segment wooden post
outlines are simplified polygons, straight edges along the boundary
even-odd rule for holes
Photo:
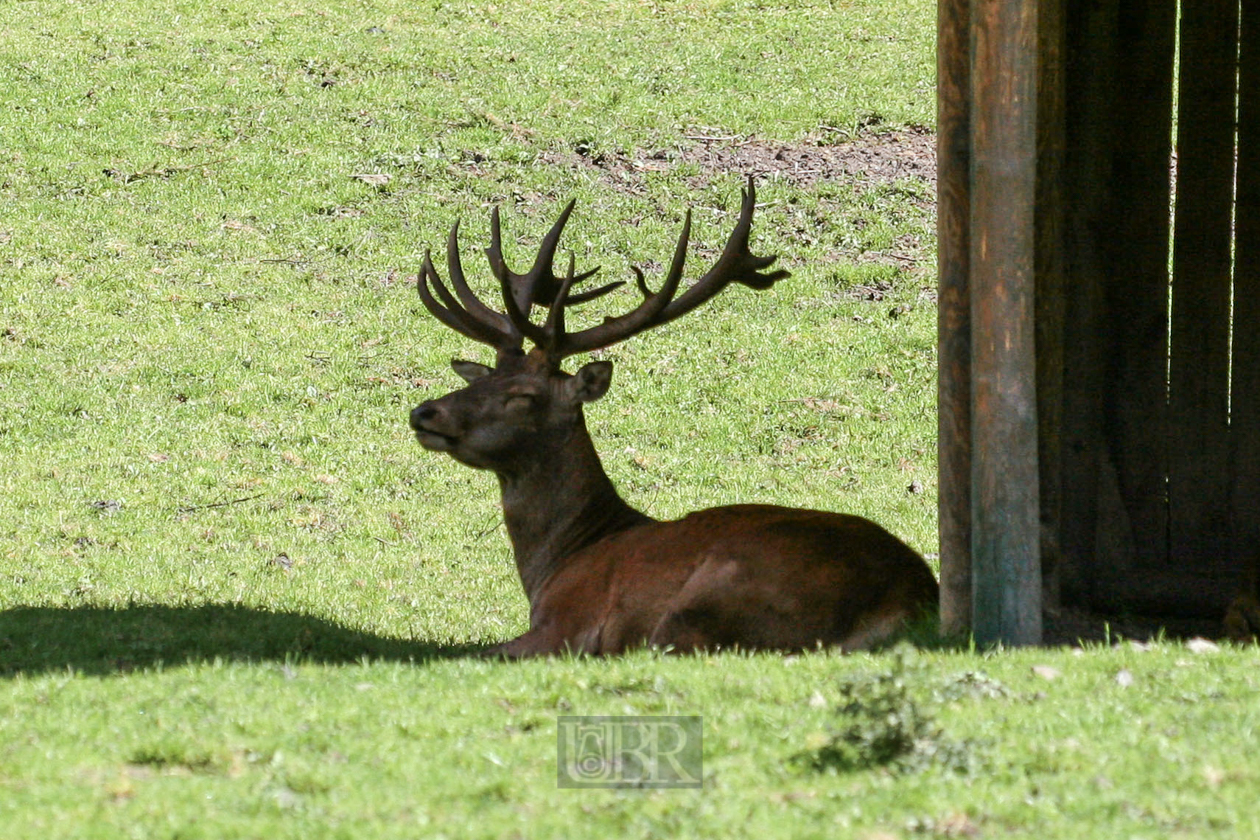
[[[1037,0],[975,0],[972,5],[971,315],[972,321],[972,536],[973,630],[978,643],[1039,644],[1042,633],[1036,368],[1034,340],[1035,226],[1037,119]]]
[[[969,266],[970,184],[970,0],[939,0],[937,56],[938,78],[938,208],[938,398],[939,524],[941,592],[940,619],[943,634],[966,633],[971,628],[971,389]]]

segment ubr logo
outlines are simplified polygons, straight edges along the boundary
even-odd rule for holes
[[[698,788],[702,786],[702,725],[700,716],[560,716],[558,720],[558,786],[562,788]]]

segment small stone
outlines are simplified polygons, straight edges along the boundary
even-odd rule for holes
[[[1193,653],[1200,654],[1217,652],[1220,648],[1216,643],[1201,637],[1197,637],[1189,640],[1186,644],[1187,649]]]

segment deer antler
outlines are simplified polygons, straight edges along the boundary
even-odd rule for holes
[[[524,315],[513,318],[490,309],[470,289],[465,278],[459,253],[457,219],[447,239],[447,266],[455,297],[448,290],[433,266],[429,251],[425,256],[417,286],[422,303],[442,323],[468,337],[503,351],[520,350],[526,334],[536,341],[539,334]],[[567,283],[567,287],[596,273],[599,267],[561,281],[551,271],[560,236],[575,203],[571,201],[544,239],[534,265],[525,275],[510,271],[503,258],[498,207],[493,210],[491,221],[491,245],[485,251],[493,272],[502,285],[505,297],[513,301],[507,307],[507,313],[529,311],[536,299],[554,300],[559,287]],[[624,281],[618,281],[568,298],[568,303],[575,304],[594,299],[624,285]]]
[[[552,272],[555,253],[562,233],[576,202],[571,200],[544,238],[533,266],[527,274],[517,274],[508,268],[502,254],[499,207],[493,208],[491,218],[491,244],[485,250],[492,272],[505,288],[510,288],[518,307],[527,313],[533,302],[554,300],[562,280]],[[594,299],[623,285],[625,281],[617,281],[573,297],[572,303],[579,303]],[[573,282],[580,282],[601,270],[598,266],[575,277]]]
[[[502,256],[499,215],[496,207],[491,218],[491,245],[485,250],[493,274],[499,280],[505,312],[500,314],[483,304],[466,284],[458,252],[458,221],[453,227],[447,242],[448,270],[456,295],[447,290],[426,254],[417,286],[423,304],[438,320],[466,336],[501,350],[520,352],[524,338],[529,338],[556,367],[567,356],[606,347],[688,313],[736,282],[762,291],[790,274],[785,268],[766,272],[778,257],[753,255],[748,247],[756,196],[752,177],[742,195],[741,211],[735,227],[716,263],[688,290],[675,299],[682,277],[691,225],[691,214],[688,210],[667,274],[658,292],[651,292],[640,269],[632,266],[643,301],[631,311],[575,333],[565,331],[565,308],[599,297],[624,284],[620,281],[583,293],[570,293],[574,284],[593,275],[598,268],[575,275],[573,256],[563,279],[553,273],[554,258],[561,234],[575,204],[570,202],[544,238],[532,269],[524,275],[510,271]],[[542,325],[529,321],[529,311],[539,300],[548,301],[548,316]],[[430,282],[440,301],[433,297]]]

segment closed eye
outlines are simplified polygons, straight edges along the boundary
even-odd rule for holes
[[[531,410],[534,406],[536,399],[535,395],[531,394],[514,394],[508,396],[505,401],[505,407],[511,410],[520,411],[524,411]]]

